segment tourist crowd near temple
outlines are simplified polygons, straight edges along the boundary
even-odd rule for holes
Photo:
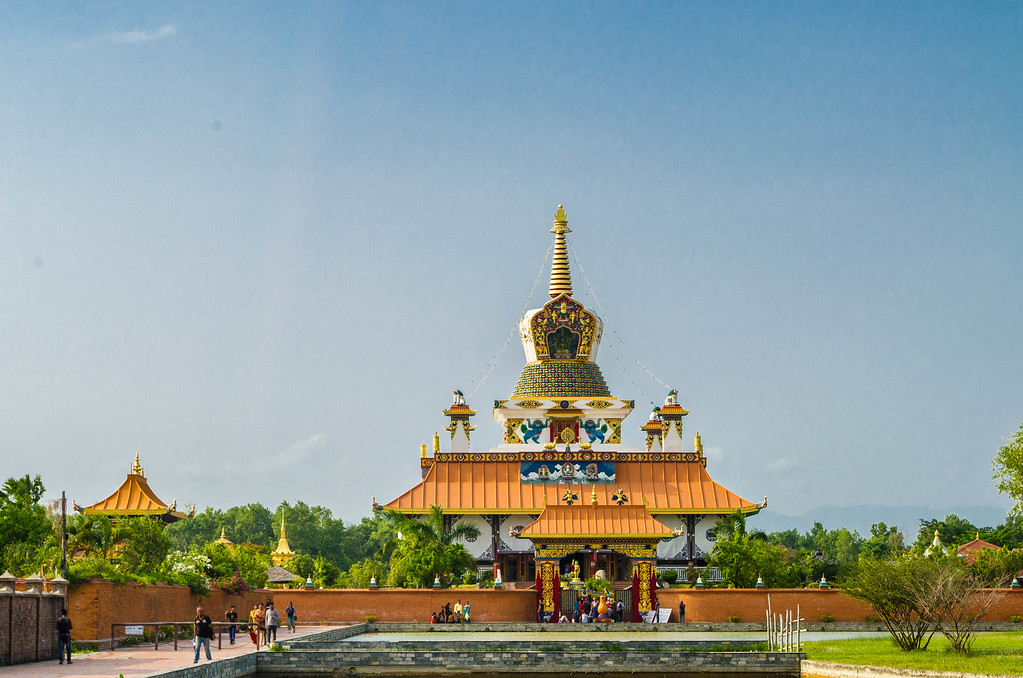
[[[526,363],[509,397],[493,403],[493,417],[503,429],[503,443],[492,450],[473,450],[470,444],[475,414],[460,391],[455,391],[452,405],[442,413],[449,419],[450,451],[440,451],[439,436],[434,436],[432,457],[423,445],[421,456],[422,481],[382,507],[409,515],[421,515],[440,505],[449,525],[464,520],[478,528],[480,536],[464,545],[480,565],[492,568],[498,582],[528,582],[536,586],[541,603],[549,610],[558,609],[563,577],[590,578],[599,573],[609,580],[632,582],[639,611],[652,610],[658,568],[704,565],[716,539],[715,523],[729,513],[755,514],[767,505],[746,500],[711,479],[699,432],[688,449],[682,425],[689,412],[680,403],[674,389],[639,428],[645,433],[646,449],[626,449],[622,442],[623,425],[637,404],[612,395],[596,361],[604,326],[600,318],[574,298],[568,255],[568,218],[562,206],[557,207],[548,302],[524,314],[519,327]]]

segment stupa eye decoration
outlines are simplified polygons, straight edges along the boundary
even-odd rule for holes
[[[622,488],[618,488],[618,490],[612,495],[611,499],[619,505],[623,505],[629,501],[628,497],[626,493]]]
[[[579,493],[572,490],[568,490],[562,497],[562,501],[564,501],[567,505],[571,506],[574,502],[579,500]]]

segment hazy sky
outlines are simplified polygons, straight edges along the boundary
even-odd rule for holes
[[[122,481],[136,451],[158,496],[204,507],[304,499],[353,522],[419,481],[419,444],[443,428],[452,388],[473,393],[476,450],[498,444],[502,432],[490,416],[493,399],[508,397],[525,358],[515,336],[484,384],[477,378],[514,328],[549,246],[551,219],[560,202],[569,214],[576,297],[593,307],[580,264],[607,314],[599,361],[615,396],[637,399],[637,412],[625,422],[626,442],[641,447],[640,424],[666,391],[634,358],[680,392],[689,435],[701,431],[715,479],[751,501],[770,495],[771,509],[792,515],[822,504],[1005,505],[991,482],[991,457],[1023,419],[1023,3],[917,3],[384,3],[2,3],[0,14],[0,476],[41,473],[50,497],[64,490],[82,505],[102,499]],[[546,271],[530,308],[546,299]]]

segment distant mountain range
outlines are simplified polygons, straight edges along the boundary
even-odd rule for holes
[[[842,507],[830,505],[823,505],[796,516],[781,514],[768,509],[749,519],[749,527],[771,533],[795,528],[801,533],[809,531],[814,522],[820,522],[827,529],[845,528],[858,531],[861,536],[869,537],[871,524],[883,522],[889,526],[896,525],[900,528],[908,545],[914,541],[919,530],[920,520],[942,519],[949,514],[954,514],[971,522],[979,528],[997,526],[1005,520],[1006,509],[991,505],[954,507],[944,510],[921,506],[897,506],[863,505]]]

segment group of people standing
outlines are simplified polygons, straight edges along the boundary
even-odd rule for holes
[[[471,619],[471,607],[468,599],[463,607],[460,598],[453,607],[448,602],[443,606],[440,611],[432,614],[430,621],[432,623],[470,623]]]
[[[281,617],[272,600],[269,600],[265,603],[256,603],[249,614],[249,632],[250,638],[258,650],[261,645],[269,645],[277,640],[277,631],[280,625]],[[294,603],[290,602],[284,611],[287,628],[289,632],[294,632],[297,618]],[[233,605],[227,615],[227,619],[231,624],[229,631],[231,635],[231,645],[235,642],[235,623],[237,619],[237,614]]]
[[[248,625],[249,635],[257,650],[262,646],[276,641],[278,628],[280,624],[280,613],[276,610],[272,599],[264,603],[255,604],[249,614]],[[199,606],[196,611],[196,617],[194,621],[194,639],[195,651],[193,663],[197,663],[202,649],[205,648],[206,659],[211,661],[210,642],[214,636],[213,622],[205,612],[203,606]],[[234,645],[236,640],[239,616],[236,607],[232,605],[225,615],[228,626],[230,645]],[[294,633],[297,617],[293,603],[290,602],[284,612],[288,630]]]

